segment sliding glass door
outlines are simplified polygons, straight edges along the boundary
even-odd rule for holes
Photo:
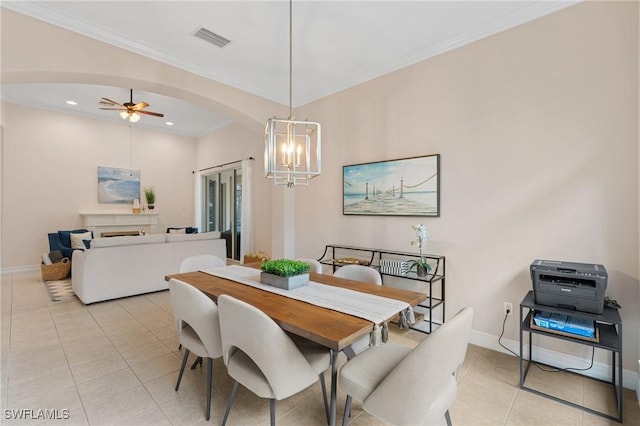
[[[235,168],[221,171],[203,176],[203,205],[204,209],[203,214],[204,230],[209,231],[219,231],[222,238],[226,240],[227,252],[227,258],[239,261],[241,250],[241,231],[242,227],[241,220],[242,192],[242,168]]]

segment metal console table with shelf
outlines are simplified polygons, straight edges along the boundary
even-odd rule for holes
[[[519,361],[520,373],[520,388],[528,391],[554,400],[622,423],[623,419],[622,402],[623,397],[622,368],[622,321],[618,310],[606,306],[602,314],[595,314],[544,305],[539,305],[535,303],[533,291],[529,291],[520,304],[520,357]],[[611,351],[612,355],[611,382],[598,379],[593,379],[612,385],[617,409],[617,416],[613,416],[607,413],[598,411],[526,386],[525,384],[530,367],[533,362],[532,357],[532,334],[537,334]],[[594,320],[599,333],[598,341],[584,340],[579,337],[573,337],[531,327],[531,321],[535,311],[541,311]],[[528,360],[524,359],[523,341],[526,332],[529,336]],[[524,361],[528,361],[525,369]]]
[[[321,264],[332,266],[332,272],[336,271],[339,267],[355,263],[373,267],[381,273],[383,285],[385,285],[385,278],[394,279],[410,280],[424,286],[424,291],[427,295],[427,299],[415,307],[416,312],[424,314],[424,320],[410,328],[430,335],[434,330],[434,325],[441,325],[445,320],[445,256],[429,254],[423,254],[423,258],[427,259],[431,267],[431,271],[425,276],[419,276],[413,270],[406,273],[395,273],[383,272],[380,267],[381,260],[385,259],[405,261],[420,258],[420,254],[399,251],[367,248],[345,245],[330,244],[325,246],[324,254],[318,259]],[[434,320],[434,312],[435,308],[440,308],[441,315],[439,320]],[[340,261],[347,257],[347,261]]]

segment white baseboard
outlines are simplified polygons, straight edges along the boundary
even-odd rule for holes
[[[590,359],[579,358],[571,355],[534,346],[533,349],[533,359],[539,362],[560,368],[575,367],[581,368],[586,367],[590,364]],[[498,341],[498,337],[487,333],[472,330],[469,342],[475,345],[514,356],[509,352],[499,345]],[[601,380],[611,381],[611,366],[600,362],[594,361],[593,367],[586,371],[576,372],[583,375]],[[636,390],[640,404],[640,378],[635,371],[623,369],[623,387]],[[519,354],[519,341],[503,338],[501,340],[502,344],[517,354]],[[524,345],[523,351],[528,354],[528,345]]]
[[[17,266],[5,268],[0,269],[0,274],[8,274],[26,272],[39,271],[41,266],[37,265],[23,265],[21,266]]]

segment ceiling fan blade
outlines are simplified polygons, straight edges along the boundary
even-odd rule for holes
[[[121,104],[113,100],[108,98],[102,97],[98,104],[103,105],[99,109],[103,110],[124,111],[130,115],[137,113],[142,114],[158,117],[164,117],[164,114],[153,112],[143,110],[151,105],[145,102],[140,102],[134,105],[132,100],[133,96],[132,89],[130,89],[130,101],[123,104]]]
[[[118,105],[102,101],[98,103],[100,104],[98,105],[105,106],[114,107],[118,106]]]
[[[161,113],[151,112],[152,111],[137,110],[139,111],[135,111],[140,114],[144,114],[159,117],[164,117],[164,114]]]
[[[121,105],[121,104],[108,98],[103,97],[100,99],[104,100],[99,103],[107,103],[107,102],[113,105]]]
[[[135,110],[140,110],[149,106],[151,106],[147,103],[145,102],[141,102],[136,104],[131,108]]]

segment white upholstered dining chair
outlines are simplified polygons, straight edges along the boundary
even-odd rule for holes
[[[188,357],[191,351],[201,359],[207,359],[205,415],[207,421],[210,417],[211,393],[213,359],[222,356],[218,307],[213,300],[196,288],[176,279],[170,279],[169,287],[175,321],[180,343],[185,350],[175,390],[178,391]]]
[[[339,268],[333,275],[338,277],[380,285],[382,284],[382,279],[380,273],[375,269],[367,266],[361,265],[346,265]]]
[[[297,258],[299,259],[295,259],[295,260],[303,262],[309,264],[310,268],[310,272],[312,272],[322,274],[322,265],[318,260],[309,258]]]
[[[226,262],[215,255],[206,254],[202,255],[196,255],[185,258],[181,263],[179,270],[180,273],[196,271],[209,269],[213,268],[226,266]]]
[[[384,422],[396,425],[426,425],[445,424],[452,426],[448,410],[456,398],[457,388],[456,371],[463,361],[465,356],[473,318],[473,310],[468,307],[458,312],[456,316],[442,325],[414,349],[395,343],[389,343],[371,348],[348,362],[341,369],[339,375],[339,385],[347,395],[343,422],[343,426],[347,424],[353,398],[361,402],[363,410]]]
[[[224,362],[230,376],[235,380],[222,423],[225,425],[240,383],[259,397],[270,399],[270,424],[275,426],[275,401],[289,397],[305,389],[320,380],[323,392],[326,413],[329,414],[323,373],[329,366],[330,360],[329,349],[303,339],[292,339],[265,313],[251,305],[227,295],[221,295],[218,299],[223,355]]]
[[[382,279],[380,273],[376,270],[370,267],[362,265],[346,265],[339,268],[333,275],[337,277],[374,284],[382,285]],[[370,336],[364,336],[354,342],[343,351],[349,360],[356,355],[366,350],[370,345]]]
[[[193,272],[195,271],[211,269],[218,267],[226,266],[226,262],[214,255],[205,254],[203,255],[196,255],[188,257],[182,260],[179,269],[179,273]],[[194,369],[197,365],[202,363],[202,358],[198,357],[194,362],[190,369]],[[179,350],[182,346],[180,343]]]

